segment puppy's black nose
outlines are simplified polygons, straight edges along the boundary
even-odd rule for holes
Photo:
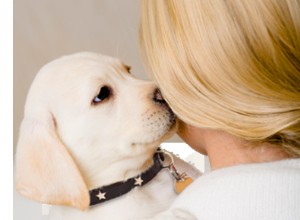
[[[159,89],[157,87],[154,91],[153,101],[160,104],[166,104],[166,102],[163,97]]]

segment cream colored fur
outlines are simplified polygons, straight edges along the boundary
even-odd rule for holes
[[[174,117],[168,106],[154,101],[153,98],[156,87],[153,83],[137,79],[128,73],[128,67],[117,59],[97,54],[85,52],[63,57],[52,62],[43,67],[37,75],[30,89],[26,103],[24,117],[21,127],[16,156],[16,188],[24,196],[41,202],[55,205],[51,211],[51,219],[60,220],[75,220],[104,219],[115,220],[135,219],[152,216],[157,213],[166,209],[176,197],[173,187],[173,180],[166,169],[161,171],[156,178],[143,187],[134,189],[126,195],[102,204],[89,208],[89,197],[88,190],[127,179],[139,174],[148,168],[152,162],[152,156],[160,143],[174,133],[175,128]],[[110,96],[98,104],[93,104],[93,100],[104,86],[110,88]],[[191,170],[193,175],[198,175],[197,171],[181,160],[176,159],[176,165],[185,170]]]

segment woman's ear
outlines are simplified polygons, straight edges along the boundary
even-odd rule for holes
[[[56,132],[54,118],[48,111],[42,118],[31,118],[25,117],[22,122],[17,148],[16,157],[16,188],[19,193],[28,198],[48,204],[73,206],[82,210],[89,208],[89,193],[82,176],[76,164],[67,150],[67,149],[59,138]]]

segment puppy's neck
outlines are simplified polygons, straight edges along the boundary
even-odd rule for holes
[[[149,168],[153,163],[153,154],[155,153],[150,151],[145,153],[136,155],[129,156],[121,158],[114,158],[110,161],[108,158],[96,161],[92,161],[87,165],[85,165],[86,168],[83,174],[88,188],[89,190],[100,187],[112,184],[117,182],[126,180],[140,174]]]

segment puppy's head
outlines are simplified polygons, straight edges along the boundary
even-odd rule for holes
[[[48,64],[40,70],[31,87],[28,95],[17,148],[16,163],[16,182],[17,190],[25,196],[46,203],[53,204],[68,205],[84,209],[88,207],[89,202],[88,185],[85,174],[89,172],[95,165],[95,161],[108,164],[120,159],[153,153],[158,144],[174,132],[175,117],[161,96],[160,92],[153,83],[135,79],[129,72],[129,67],[116,59],[92,53],[80,53],[74,55],[63,57]]]

